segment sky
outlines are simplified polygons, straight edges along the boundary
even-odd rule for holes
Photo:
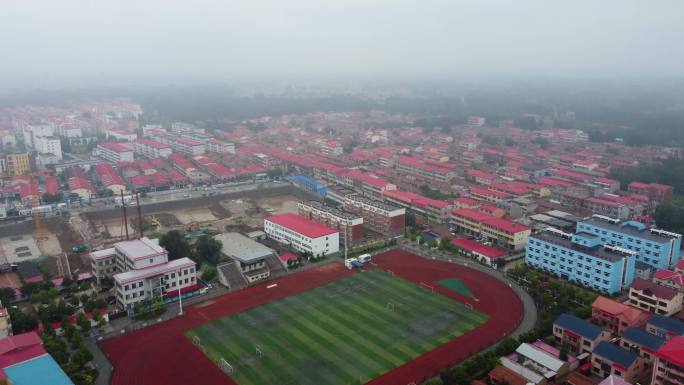
[[[311,79],[371,79],[394,80],[447,79],[532,76],[610,78],[684,77],[684,1],[678,0],[471,0],[171,0],[0,0],[0,90],[110,86],[133,84],[173,84]]]

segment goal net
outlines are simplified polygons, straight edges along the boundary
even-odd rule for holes
[[[220,358],[219,361],[219,366],[226,374],[231,375],[234,373],[234,369],[233,366],[228,363],[224,358]]]
[[[434,287],[427,284],[423,282],[420,282],[420,286],[425,289],[430,291],[434,293]]]

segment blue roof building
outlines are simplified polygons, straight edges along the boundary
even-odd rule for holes
[[[598,346],[594,349],[592,359],[592,372],[597,375],[604,378],[613,375],[621,377],[632,384],[640,373],[640,359],[638,354],[630,350],[625,349],[617,345],[605,341],[598,344]]]
[[[673,268],[681,258],[681,247],[682,235],[675,233],[648,227],[640,222],[632,221],[620,222],[611,218],[595,215],[593,217],[577,224],[577,232],[587,232],[600,237],[602,243],[613,245],[638,252],[636,259],[658,269],[665,268]]]
[[[647,325],[646,330],[650,333],[663,338],[668,339],[674,336],[684,336],[684,322],[677,319],[663,316],[655,313],[648,322]]]
[[[73,383],[52,357],[45,353],[44,355],[13,365],[3,369],[6,375],[11,381],[11,385],[73,385]]]
[[[561,314],[554,322],[553,334],[557,342],[561,345],[566,345],[573,354],[591,353],[598,343],[608,338],[608,333],[598,326],[570,314]]]
[[[315,179],[302,175],[297,175],[295,176],[290,176],[286,178],[290,182],[306,190],[317,194],[322,197],[325,197],[327,194],[327,189],[322,183]]]
[[[654,353],[665,343],[665,339],[635,327],[630,327],[625,330],[622,336],[621,346],[638,354],[646,360],[652,362],[655,358]]]

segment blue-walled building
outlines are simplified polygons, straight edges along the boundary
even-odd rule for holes
[[[527,265],[552,273],[562,279],[577,283],[609,294],[617,293],[629,287],[634,278],[636,256],[636,252],[623,248],[601,244],[601,237],[588,233],[569,234],[555,229],[548,229],[528,238],[526,249],[525,261]]]
[[[319,195],[324,198],[327,194],[327,189],[322,183],[315,179],[302,175],[295,176],[290,176],[285,179],[305,190]]]
[[[635,251],[637,261],[643,262],[657,269],[672,268],[681,258],[681,234],[678,234],[657,229],[652,229],[639,222],[633,221],[620,222],[614,219],[598,215],[594,215],[591,219],[579,222],[576,229],[578,233],[584,232],[593,234],[600,237],[600,244],[612,245]]]

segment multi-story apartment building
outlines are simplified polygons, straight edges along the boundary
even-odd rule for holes
[[[678,336],[684,336],[684,322],[676,318],[663,316],[664,315],[654,314],[646,325],[646,331],[650,333],[665,339],[668,340],[673,337]]]
[[[412,176],[415,178],[425,181],[430,181],[443,184],[449,183],[455,176],[456,178],[455,166],[451,164],[435,162],[428,163],[409,156],[399,156],[396,165],[397,171],[403,174]]]
[[[170,143],[167,143],[175,150],[181,153],[187,154],[191,156],[201,155],[206,152],[206,148],[205,144],[198,140],[180,136],[172,138]]]
[[[358,214],[341,210],[331,206],[328,206],[321,202],[313,200],[301,202],[297,204],[298,210],[298,214],[303,217],[317,222],[336,229],[341,233],[340,242],[347,242],[352,243],[362,240],[364,236],[363,225],[363,217]]]
[[[57,160],[61,160],[63,158],[61,146],[61,142],[59,138],[55,136],[36,136],[34,139],[34,147],[36,151],[40,154],[50,154],[54,156]]]
[[[105,130],[105,135],[106,139],[113,139],[117,141],[123,141],[132,142],[136,141],[138,137],[136,133],[124,130],[110,129]]]
[[[7,174],[12,176],[28,174],[31,169],[30,159],[28,153],[11,153],[6,155],[5,159],[7,164],[5,165]]]
[[[138,139],[135,144],[135,152],[140,155],[147,158],[151,159],[158,158],[166,158],[172,154],[172,148],[168,145],[154,140],[146,139]]]
[[[662,286],[650,281],[640,278],[636,278],[630,287],[629,292],[629,303],[633,306],[654,313],[667,316],[671,316],[678,313],[682,310],[682,305],[684,298],[684,293],[670,287]]]
[[[684,293],[684,260],[680,260],[676,267],[674,271],[667,269],[661,269],[656,272],[653,277],[654,282],[660,285],[666,286],[677,290]]]
[[[618,293],[629,286],[634,279],[635,265],[635,252],[617,247],[602,245],[599,237],[586,233],[569,234],[558,230],[549,228],[528,238],[525,259],[525,263],[536,268],[549,272],[565,280],[577,283],[608,294]]]
[[[592,321],[600,326],[616,335],[620,336],[629,327],[635,327],[639,328],[644,326],[648,322],[651,315],[644,311],[602,296],[599,296],[592,304]]]
[[[476,187],[472,187],[469,191],[470,197],[479,201],[486,202],[495,203],[499,203],[507,199],[512,198],[512,195],[504,192],[498,191],[482,188]]]
[[[318,140],[318,144],[322,153],[327,155],[331,155],[335,156],[343,154],[343,147],[338,141],[334,140]]]
[[[673,194],[673,187],[668,185],[661,184],[655,183],[644,183],[635,181],[628,184],[628,191],[635,194],[643,195],[648,197],[652,200],[658,202],[671,201]]]
[[[490,215],[482,213],[476,210],[466,208],[452,211],[450,215],[451,219],[451,224],[455,226],[458,230],[470,235],[479,236],[483,237],[505,249],[516,251],[523,249],[531,232],[529,227],[516,223],[506,219],[494,217]]]
[[[654,228],[649,228],[640,222],[632,221],[621,222],[614,219],[602,216],[594,215],[590,219],[577,223],[577,231],[594,234],[600,237],[602,243],[613,245],[632,250],[637,252],[637,260],[645,263],[658,269],[663,268],[670,268],[676,265],[681,258],[681,234],[674,233]]]
[[[235,154],[235,147],[234,143],[211,138],[205,142],[207,151],[209,152],[226,153],[230,153]]]
[[[113,163],[124,162],[134,162],[134,154],[133,150],[126,146],[122,144],[114,142],[102,142],[97,145],[96,150],[96,155],[108,161]]]
[[[388,236],[400,236],[404,234],[405,228],[405,217],[406,209],[401,207],[378,200],[369,198],[358,194],[346,194],[343,198],[343,208],[347,211],[355,213],[363,217],[365,227],[378,233]]]
[[[468,116],[467,120],[467,124],[472,127],[482,127],[485,125],[486,121],[487,120],[483,117],[477,116],[472,115],[474,116]]]
[[[296,250],[316,256],[328,255],[339,251],[339,232],[335,229],[307,219],[291,213],[284,213],[271,216],[264,219],[264,230],[269,237],[281,243],[289,245]]]
[[[142,301],[159,298],[163,299],[195,291],[199,288],[197,284],[195,262],[186,257],[169,261],[167,251],[155,241],[144,237],[140,239],[118,242],[111,248],[90,253],[91,265],[93,276],[99,281],[105,278],[113,278],[115,283],[117,305],[123,309],[132,312],[136,304]]]
[[[600,342],[608,340],[610,335],[600,327],[589,322],[569,314],[562,314],[554,321],[553,334],[556,341],[560,346],[567,346],[572,354],[578,355],[584,353],[591,353]]]
[[[418,216],[423,217],[427,222],[444,223],[448,222],[450,212],[454,209],[454,205],[452,201],[448,201],[433,199],[415,193],[396,190],[384,191],[384,200],[397,206],[403,207]]]
[[[656,354],[656,359],[654,364],[651,385],[684,385],[684,337],[673,337],[659,348]]]
[[[595,197],[589,197],[583,200],[586,208],[594,214],[606,216],[613,218],[617,218],[621,220],[625,220],[630,218],[630,209],[626,205],[613,201]]]

